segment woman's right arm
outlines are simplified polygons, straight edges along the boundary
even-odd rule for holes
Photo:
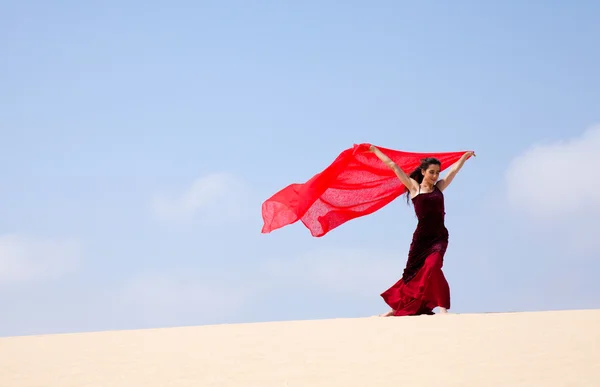
[[[377,157],[393,170],[402,183],[405,185],[412,195],[418,190],[418,183],[407,175],[403,170],[386,155],[382,152],[375,146],[371,145],[369,151],[374,153]]]

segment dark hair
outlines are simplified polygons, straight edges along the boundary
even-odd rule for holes
[[[420,165],[408,176],[421,184],[424,178],[422,170],[426,170],[429,166],[433,165],[437,165],[441,167],[441,162],[437,158],[431,157],[426,158],[422,159]],[[406,196],[407,203],[411,202],[410,201],[410,191],[407,191]]]

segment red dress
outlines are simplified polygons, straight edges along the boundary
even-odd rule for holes
[[[390,288],[381,294],[382,298],[394,311],[394,316],[433,314],[434,307],[450,308],[450,293],[449,286],[442,271],[443,258],[447,248],[449,235],[444,223],[445,214],[444,199],[443,193],[435,186],[431,193],[421,193],[412,199],[418,220],[418,224],[414,233],[408,256],[408,260],[401,279]]]

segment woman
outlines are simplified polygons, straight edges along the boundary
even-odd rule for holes
[[[474,152],[466,152],[449,170],[446,176],[438,181],[441,165],[440,160],[433,158],[426,158],[422,160],[421,165],[408,176],[387,156],[378,149],[372,145],[369,150],[373,153],[394,171],[400,180],[406,187],[408,191],[406,196],[412,200],[418,220],[418,224],[414,233],[408,256],[408,260],[401,279],[390,288],[381,294],[382,298],[392,309],[387,313],[379,315],[385,317],[429,314],[434,314],[433,309],[439,307],[441,313],[446,313],[450,306],[450,292],[448,284],[442,271],[443,259],[448,243],[448,232],[444,223],[445,212],[443,191],[447,188],[469,157],[474,156]]]

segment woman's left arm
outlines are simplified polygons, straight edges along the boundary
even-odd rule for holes
[[[442,191],[449,186],[453,179],[463,166],[466,160],[475,155],[473,151],[470,151],[463,154],[460,159],[451,166],[447,174],[441,179],[435,184],[441,192]]]

